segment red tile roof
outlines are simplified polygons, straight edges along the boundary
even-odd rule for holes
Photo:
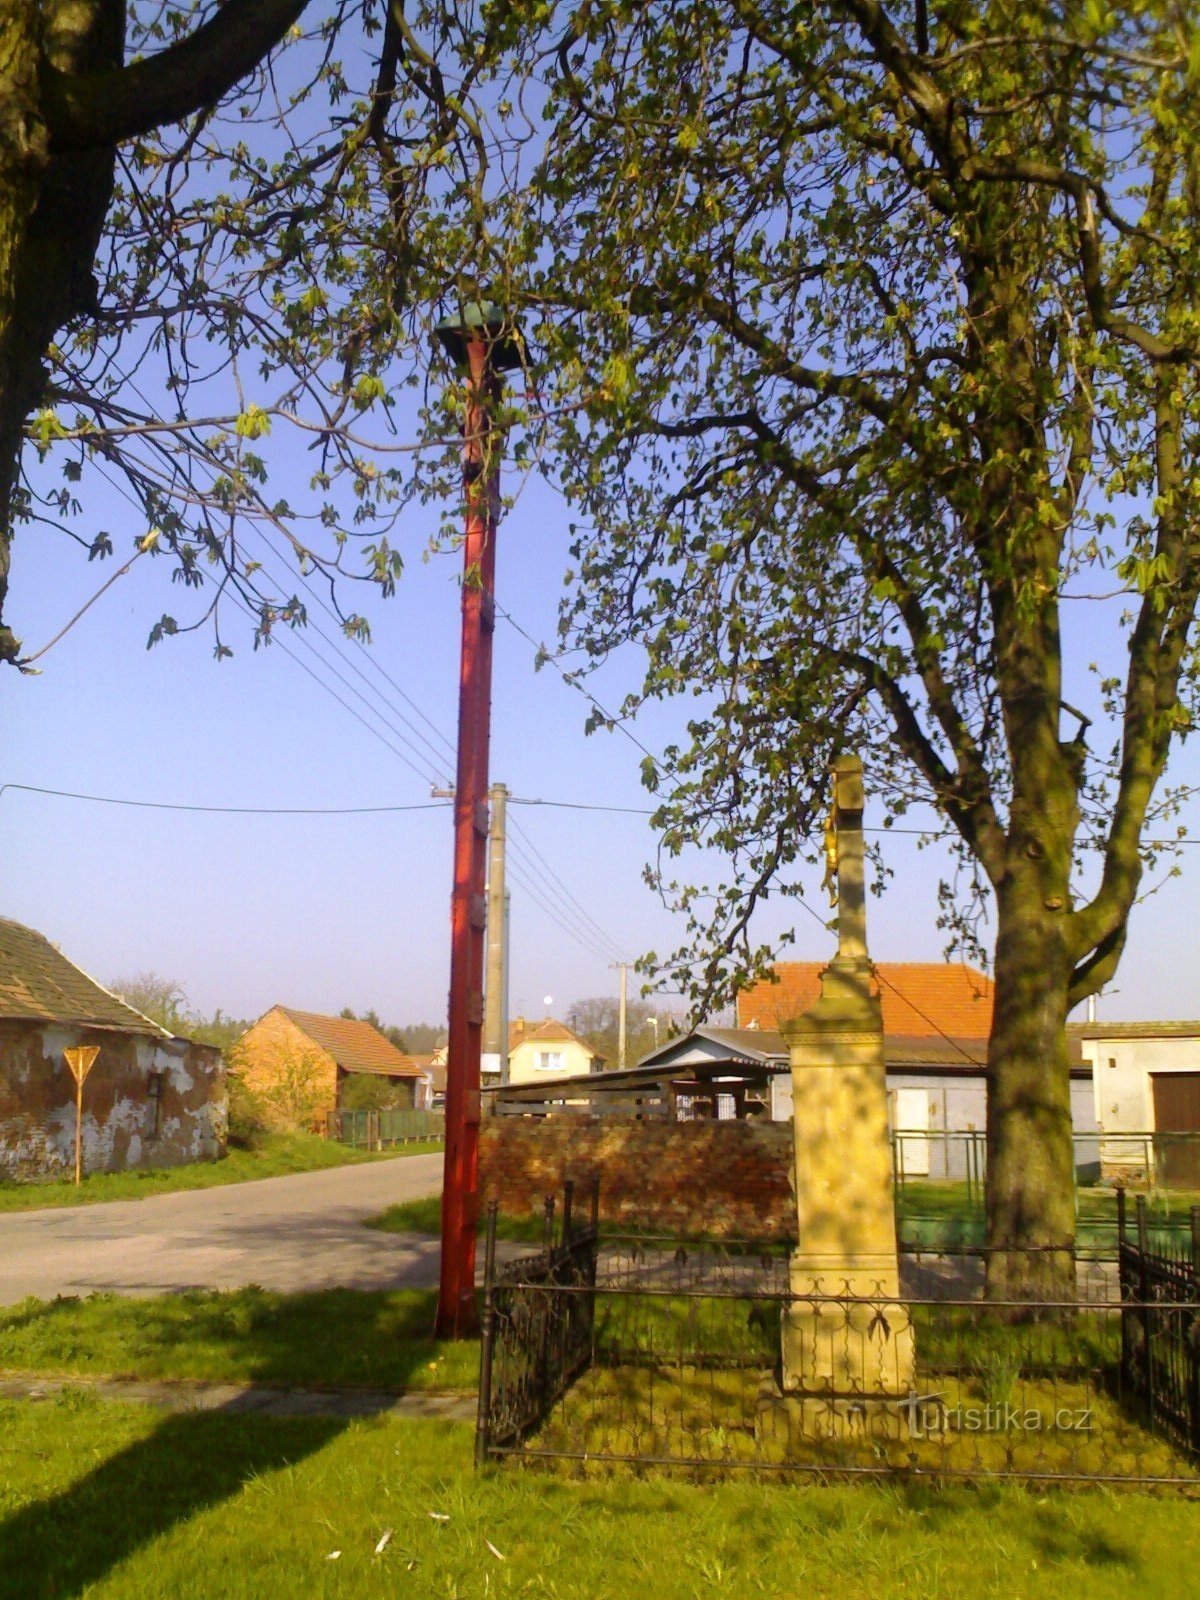
[[[343,1071],[415,1078],[421,1076],[422,1068],[415,1059],[402,1053],[374,1027],[365,1021],[323,1015],[280,1006],[279,1010],[316,1044],[326,1051]]]
[[[877,963],[885,1036],[901,1036],[908,1040],[946,1036],[962,1040],[987,1040],[992,1026],[993,984],[987,975],[963,963]],[[814,1005],[820,994],[819,977],[825,962],[784,962],[776,964],[777,983],[762,980],[740,994],[737,1003],[737,1025],[776,1029],[782,1023],[797,1018]]]

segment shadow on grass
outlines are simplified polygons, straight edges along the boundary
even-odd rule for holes
[[[103,1460],[64,1490],[19,1509],[0,1524],[0,1597],[4,1600],[59,1600],[82,1594],[140,1548],[198,1514],[231,1497],[254,1477],[294,1464],[322,1449],[347,1426],[345,1420],[309,1418],[281,1421],[252,1416],[231,1417],[228,1410],[168,1416],[148,1435]]]
[[[0,1520],[0,1600],[64,1600],[88,1592],[105,1574],[161,1535],[237,1494],[247,1482],[315,1455],[340,1434],[352,1417],[304,1415],[282,1418],[255,1414],[253,1397],[240,1396],[213,1410],[179,1412],[161,1417],[148,1435],[91,1464],[83,1475]],[[320,1295],[284,1297],[247,1289],[231,1295],[178,1296],[150,1305],[108,1297],[94,1303],[65,1301],[21,1309],[17,1318],[26,1325],[63,1323],[58,1340],[77,1345],[88,1340],[79,1316],[141,1318],[123,1331],[131,1342],[126,1366],[139,1366],[138,1332],[148,1349],[191,1338],[208,1350],[236,1356],[236,1370],[223,1373],[226,1379],[260,1385],[372,1385],[376,1390],[409,1388],[432,1352],[432,1295],[411,1292],[394,1296],[337,1291]],[[54,1458],[93,1457],[94,1418],[106,1402],[71,1395],[41,1402],[38,1435]],[[347,1410],[359,1416],[387,1406],[390,1397],[378,1392],[359,1396]],[[113,1347],[121,1343],[119,1327],[107,1329]],[[475,1346],[462,1346],[472,1364],[478,1360]]]

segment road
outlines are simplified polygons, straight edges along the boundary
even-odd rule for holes
[[[390,1204],[435,1193],[440,1189],[443,1157],[438,1153],[354,1165],[203,1190],[178,1192],[136,1200],[0,1215],[0,1304],[11,1304],[29,1296],[84,1295],[101,1290],[133,1295],[197,1288],[237,1288],[253,1283],[272,1290],[296,1292],[340,1286],[367,1289],[434,1286],[438,1278],[438,1241],[387,1234],[362,1225]]]

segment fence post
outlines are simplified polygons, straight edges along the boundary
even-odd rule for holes
[[[484,1300],[481,1331],[481,1360],[477,1412],[477,1422],[475,1446],[475,1464],[477,1469],[483,1466],[488,1458],[491,1440],[491,1402],[495,1321],[494,1278],[498,1200],[492,1199],[487,1205],[484,1262]]]
[[[593,1180],[591,1195],[590,1219],[592,1232],[598,1235],[600,1199],[600,1180],[598,1174]]]
[[[1153,1359],[1153,1329],[1150,1312],[1149,1254],[1145,1194],[1139,1194],[1136,1199],[1136,1220],[1139,1260],[1139,1296],[1142,1303],[1140,1318],[1143,1331],[1143,1357],[1145,1396],[1149,1411],[1152,1429],[1155,1420],[1154,1364]]]
[[[1116,1214],[1118,1279],[1118,1293],[1121,1303],[1120,1320],[1121,1353],[1120,1370],[1122,1382],[1132,1382],[1133,1376],[1132,1372],[1130,1322],[1131,1313],[1126,1307],[1133,1297],[1131,1277],[1126,1249],[1127,1218],[1126,1191],[1122,1185],[1116,1187]]]
[[[1191,1444],[1194,1450],[1200,1450],[1200,1350],[1193,1335],[1200,1332],[1200,1312],[1196,1308],[1196,1303],[1200,1298],[1200,1206],[1193,1205],[1190,1211],[1191,1235],[1191,1296],[1193,1307],[1190,1313],[1183,1313],[1189,1324],[1181,1329],[1182,1337],[1181,1342],[1187,1364]]]
[[[562,1227],[561,1239],[564,1246],[569,1246],[571,1241],[572,1215],[574,1184],[573,1180],[569,1179],[564,1181],[563,1202]]]
[[[553,1249],[553,1236],[555,1201],[553,1195],[547,1195],[544,1200],[544,1237],[543,1250],[548,1261]]]

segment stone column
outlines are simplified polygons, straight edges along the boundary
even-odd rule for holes
[[[863,788],[861,759],[847,755],[835,763],[832,829],[837,900],[838,953],[821,975],[821,997],[808,1013],[781,1028],[790,1050],[793,1087],[797,1245],[790,1264],[790,1288],[794,1299],[783,1322],[781,1385],[763,1395],[763,1422],[786,1423],[788,1434],[837,1436],[862,1431],[902,1435],[908,1411],[896,1402],[911,1392],[914,1368],[913,1336],[907,1312],[900,1300],[891,1146],[888,1131],[882,1016],[878,985],[867,951],[862,821]]]

